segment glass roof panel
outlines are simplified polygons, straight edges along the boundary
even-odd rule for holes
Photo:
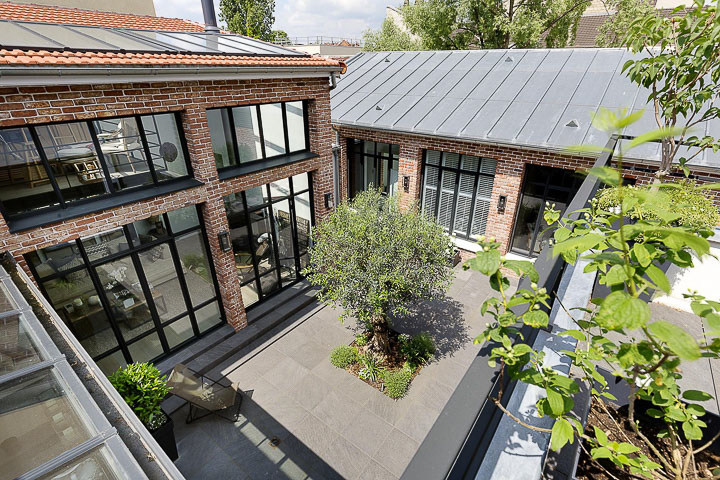
[[[42,359],[38,349],[28,331],[28,328],[22,314],[18,313],[0,318],[0,356],[0,377],[4,375],[28,366],[34,364],[39,363]]]
[[[133,35],[140,36],[149,40],[163,43],[178,50],[183,51],[202,52],[211,50],[203,45],[201,39],[193,38],[181,38],[177,36],[172,36],[163,32],[159,32],[143,30],[129,30],[127,31]]]
[[[13,47],[22,47],[29,48],[33,47],[42,48],[59,48],[60,44],[53,42],[14,23],[9,21],[0,21],[0,46],[4,48]]]
[[[3,313],[18,309],[17,303],[8,290],[4,283],[0,283],[0,313]]]
[[[225,53],[257,53],[247,49],[243,49],[238,45],[233,44],[228,45],[226,41],[219,41],[223,37],[220,35],[214,35],[171,32],[163,32],[168,36],[173,37],[188,42],[192,42],[199,45],[198,49],[192,51],[203,51],[210,50],[214,52],[219,51]]]
[[[56,457],[62,453],[92,438],[97,432],[91,430],[81,416],[74,397],[67,393],[59,381],[53,369],[46,369],[0,384],[0,443],[3,447],[3,454],[0,458],[0,471],[8,478],[14,478]]]
[[[101,447],[84,454],[73,461],[44,476],[40,477],[41,480],[70,480],[79,479],[106,480],[119,480],[128,478],[117,465],[116,461],[112,456],[106,447]]]
[[[76,49],[118,49],[115,45],[103,42],[94,38],[91,38],[76,31],[71,28],[60,25],[33,23],[22,23],[22,25],[66,47]]]
[[[135,51],[166,51],[162,47],[154,45],[148,42],[144,42],[111,30],[97,27],[79,26],[72,26],[72,29],[86,34],[100,41],[114,45],[120,50]]]

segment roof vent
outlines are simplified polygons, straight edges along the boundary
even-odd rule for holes
[[[511,56],[507,56],[509,57],[506,57],[505,61],[506,63],[510,63],[514,61],[514,58]]]
[[[380,111],[384,109],[383,108],[381,105],[376,105],[376,110]]]
[[[386,57],[384,61],[387,63],[391,62],[390,61],[389,57]]]
[[[579,127],[579,123],[575,120],[574,119],[570,121],[564,126],[568,127],[577,128]]]

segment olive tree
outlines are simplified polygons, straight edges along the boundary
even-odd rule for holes
[[[407,313],[410,302],[442,296],[452,282],[453,274],[448,264],[452,243],[439,224],[421,213],[417,207],[401,210],[396,197],[384,197],[379,190],[372,189],[358,195],[352,202],[339,204],[328,218],[318,225],[313,232],[313,246],[310,251],[309,265],[304,272],[310,283],[320,287],[319,299],[327,304],[344,309],[341,319],[352,317],[371,333],[370,349],[383,361],[390,352],[389,336],[391,317]]]

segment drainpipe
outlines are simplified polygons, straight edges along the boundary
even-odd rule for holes
[[[336,76],[335,72],[331,72],[330,77],[331,82],[330,87],[329,89],[332,90],[336,88],[337,86]]]
[[[209,33],[219,33],[220,31],[217,25],[217,20],[216,18],[213,0],[201,0],[202,7],[204,18],[205,27],[205,31]]]

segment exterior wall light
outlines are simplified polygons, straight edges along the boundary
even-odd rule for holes
[[[507,197],[506,195],[500,195],[498,201],[498,203],[497,207],[499,212],[504,212],[506,207]]]
[[[219,241],[221,250],[223,252],[228,252],[232,250],[231,246],[230,237],[228,232],[224,231],[219,233],[218,236]]]
[[[405,193],[407,193],[409,192],[410,182],[410,176],[404,176],[403,179],[403,188]]]
[[[328,193],[324,194],[324,200],[325,208],[329,209],[334,207],[333,194],[331,193]]]

